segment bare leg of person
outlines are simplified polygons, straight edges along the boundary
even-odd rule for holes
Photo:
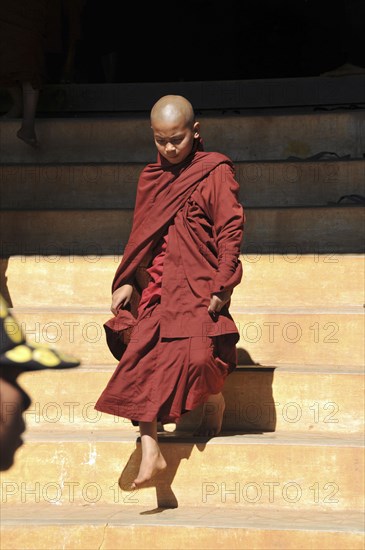
[[[6,89],[11,97],[12,101],[12,105],[8,112],[3,115],[3,118],[18,118],[22,116],[23,109],[23,105],[22,90],[20,86],[13,86]]]
[[[194,433],[195,436],[215,436],[219,434],[221,430],[223,418],[225,407],[225,401],[222,393],[221,392],[217,394],[210,395],[207,401],[204,403],[202,417],[200,425]]]
[[[157,421],[155,420],[152,422],[140,422],[139,425],[141,438],[142,452],[142,458],[138,474],[131,486],[132,489],[138,489],[160,472],[164,470],[167,466],[166,462],[159,448],[157,437]]]
[[[17,131],[17,136],[29,145],[36,147],[38,146],[38,142],[35,130],[35,120],[39,96],[39,90],[32,87],[31,83],[27,82],[22,83],[23,95],[23,119],[21,128]]]

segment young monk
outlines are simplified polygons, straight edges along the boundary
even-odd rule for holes
[[[199,123],[195,118],[192,104],[179,94],[160,97],[151,110],[150,121],[157,152],[157,162],[148,164],[141,173],[138,183],[132,229],[120,264],[113,280],[111,310],[115,316],[105,324],[108,345],[119,364],[95,406],[96,410],[128,418],[140,428],[142,456],[139,472],[132,485],[132,489],[139,488],[167,466],[158,444],[157,423],[177,423],[183,414],[204,404],[202,421],[195,435],[214,436],[220,433],[225,405],[222,390],[226,376],[237,367],[238,330],[229,310],[232,292],[242,279],[242,266],[239,259],[245,213],[238,199],[239,186],[234,177],[234,168],[228,156],[214,152],[204,152]]]

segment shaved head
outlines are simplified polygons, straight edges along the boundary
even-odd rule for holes
[[[160,98],[154,105],[151,110],[150,118],[152,126],[161,122],[166,123],[182,123],[187,127],[192,127],[195,119],[194,111],[191,103],[185,98],[179,95],[167,95]]]
[[[178,164],[184,161],[192,152],[194,144],[199,138],[200,123],[196,121],[192,104],[185,97],[178,95],[167,95],[160,98],[151,109],[150,118],[151,127],[155,144],[159,154],[171,164]]]

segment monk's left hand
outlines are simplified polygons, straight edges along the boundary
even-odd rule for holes
[[[211,298],[210,303],[208,307],[208,312],[211,314],[215,314],[219,313],[226,303],[230,300],[231,296],[231,291],[229,290],[225,290],[227,291],[220,292],[212,295]]]

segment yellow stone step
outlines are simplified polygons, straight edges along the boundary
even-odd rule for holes
[[[241,254],[240,258],[243,266],[243,277],[240,285],[235,288],[232,298],[232,306],[237,307],[251,306],[316,306],[333,307],[362,305],[365,300],[365,256],[350,254],[302,254],[298,251],[286,254]],[[122,255],[109,256],[41,255],[17,256],[0,259],[0,271],[3,275],[2,293],[8,297],[9,303],[15,307],[22,306],[79,306],[90,307],[110,305],[112,280],[119,264],[122,259]]]
[[[346,437],[318,434],[305,435],[296,433],[226,434],[212,438],[195,437],[172,434],[159,434],[160,447],[169,467],[142,489],[131,491],[130,484],[137,474],[141,458],[141,450],[137,430],[119,429],[101,432],[51,431],[47,433],[25,432],[25,444],[16,451],[15,464],[1,476],[1,501],[8,505],[49,502],[59,506],[73,502],[77,504],[97,503],[118,504],[123,508],[135,503],[144,506],[196,506],[208,513],[210,506],[221,508],[232,506],[257,513],[260,509],[270,507],[283,510],[304,510],[338,512],[364,509],[364,437],[347,434]]]
[[[4,164],[0,172],[0,184],[1,204],[3,209],[54,209],[55,205],[60,209],[91,208],[134,208],[138,177],[144,167],[144,163],[107,163],[103,162],[83,163],[38,164]],[[363,194],[364,184],[365,158],[344,160],[298,161],[235,162],[236,178],[240,185],[240,200],[246,207],[279,206],[297,206],[322,205],[338,201],[342,196],[352,194]]]
[[[240,335],[240,339],[238,343],[238,353],[244,355],[248,353],[254,362],[266,364],[272,362],[281,364],[296,363],[307,363],[317,365],[343,365],[352,364],[362,366],[364,362],[365,350],[365,334],[364,311],[363,307],[341,308],[272,308],[243,308],[231,311],[232,315],[236,322]]]
[[[272,308],[232,308],[231,312],[239,331],[240,339],[237,345],[240,363],[269,364],[273,362],[277,364],[350,365],[362,366],[364,359],[365,334],[364,311],[363,307],[333,308]],[[39,343],[54,344],[79,357],[84,364],[116,364],[115,360],[107,347],[103,325],[112,315],[108,310],[100,308],[34,308],[17,307],[12,310],[17,322],[30,340]],[[205,334],[210,327],[204,327]]]
[[[1,217],[1,231],[0,256],[5,257],[13,255],[76,255],[96,257],[101,255],[122,254],[129,237],[132,224],[133,209],[58,210],[27,210],[23,211],[11,210],[3,211]],[[338,206],[255,208],[246,208],[246,217],[245,232],[242,245],[242,252],[250,254],[281,253],[288,254],[319,254],[364,253],[363,230],[365,219],[365,208],[361,205],[343,205]]]
[[[175,550],[186,548],[193,550],[240,550],[244,549],[267,550],[325,550],[364,550],[363,518],[359,511],[339,512],[304,511],[288,510],[284,512],[270,508],[242,512],[242,508],[223,506],[219,508],[181,507],[173,509],[152,509],[137,505],[126,506],[93,504],[54,506],[47,504],[28,504],[24,506],[2,506],[1,550],[40,550],[59,549],[68,550]]]
[[[334,367],[320,368],[309,365],[272,366],[264,368],[252,366],[240,367],[227,378],[224,389],[226,405],[223,421],[223,431],[292,431],[308,433],[364,434],[364,375],[359,367]],[[67,382],[63,371],[47,371],[23,373],[19,379],[22,386],[32,399],[32,405],[24,414],[28,430],[90,430],[97,431],[129,426],[134,429],[128,419],[95,411],[94,405],[112,375],[113,366],[82,366],[67,373]],[[199,423],[202,411],[200,407],[182,417],[177,429],[194,431]],[[166,426],[170,431],[175,426]]]
[[[241,256],[243,268],[243,277],[240,286],[234,291],[232,305],[237,306],[269,306],[288,307],[299,306],[336,307],[356,305],[363,305],[365,300],[365,256],[348,254],[319,254],[313,253],[305,255],[294,248],[292,253],[278,255],[272,254],[246,254]]]

